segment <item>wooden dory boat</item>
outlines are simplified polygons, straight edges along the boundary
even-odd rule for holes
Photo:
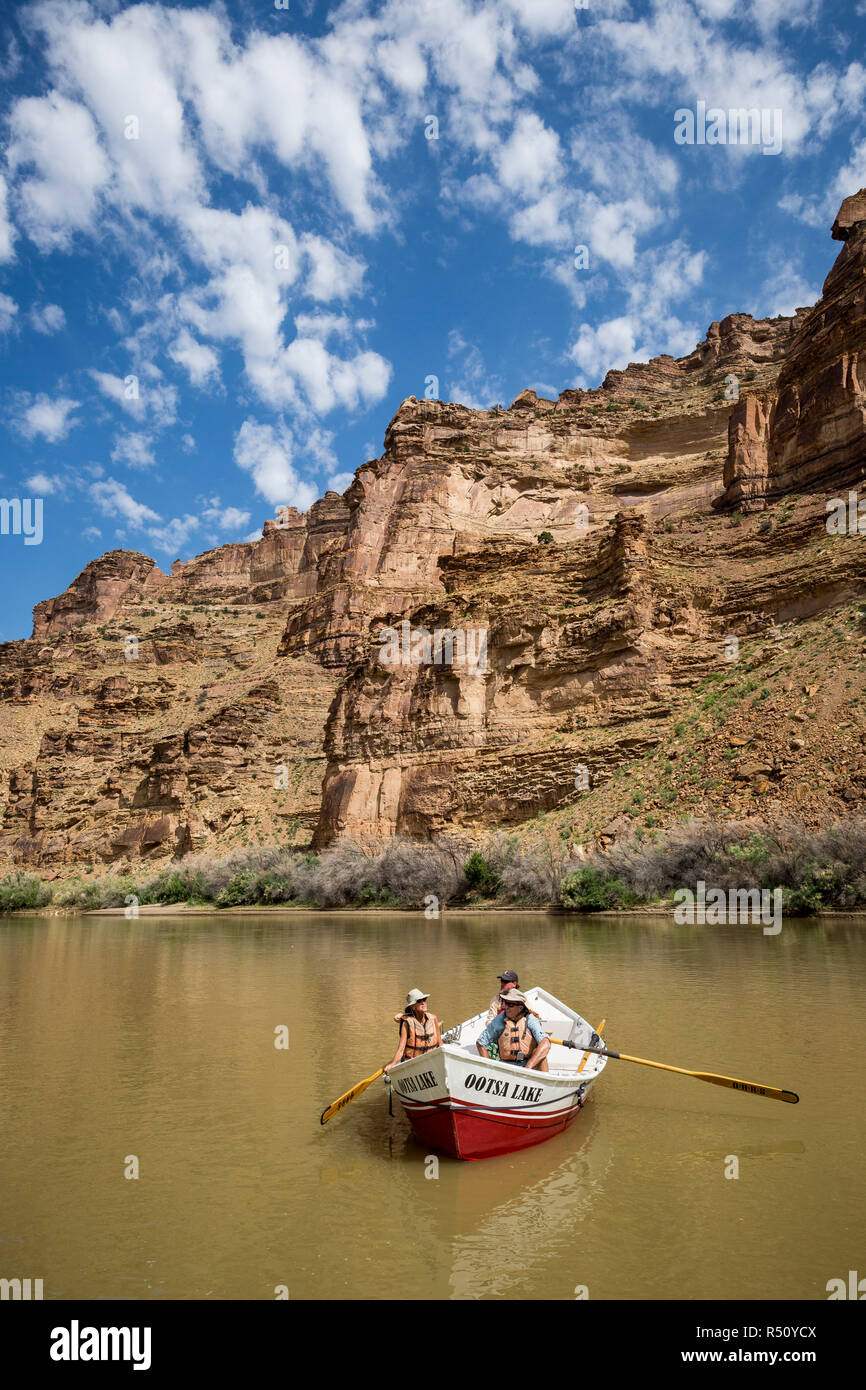
[[[591,1087],[606,1064],[607,1058],[589,1053],[582,1072],[577,1073],[584,1054],[561,1045],[552,1045],[548,1057],[550,1070],[546,1073],[479,1056],[475,1043],[484,1028],[485,1011],[444,1033],[442,1046],[392,1068],[390,1080],[417,1137],[424,1145],[468,1161],[504,1154],[543,1142],[567,1129],[581,1111]],[[525,992],[546,1033],[584,1049],[593,1039],[592,1025],[545,990],[536,987]]]

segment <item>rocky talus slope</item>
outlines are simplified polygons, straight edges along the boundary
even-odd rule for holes
[[[832,232],[843,243],[818,305],[764,322],[739,313],[713,324],[693,353],[610,372],[598,391],[564,391],[555,402],[525,390],[509,407],[483,411],[410,397],[391,420],[382,457],[362,466],[342,498],[330,492],[303,516],[287,508],[256,542],[223,546],[164,573],[144,555],[116,550],[92,562],[61,596],[36,605],[32,639],[0,646],[2,860],[56,875],[93,863],[124,869],[144,859],[258,843],[324,844],[343,832],[364,838],[549,827],[574,845],[664,824],[685,813],[760,819],[788,815],[810,826],[863,809],[866,552],[860,534],[827,532],[827,502],[862,486],[866,462],[866,191],[844,202]],[[438,629],[459,634],[433,661],[422,637]],[[398,629],[409,653],[385,661],[384,627]],[[465,633],[477,658],[459,659]]]

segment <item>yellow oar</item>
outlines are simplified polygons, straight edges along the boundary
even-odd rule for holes
[[[319,1121],[323,1126],[328,1120],[347,1106],[362,1093],[379,1077],[384,1074],[384,1066],[368,1078],[358,1083],[323,1111]]]
[[[586,1050],[578,1068],[578,1073],[582,1072],[583,1069],[590,1054],[588,1050]],[[596,1035],[600,1040],[606,1021],[604,1018],[596,1031]]]
[[[589,1048],[585,1050],[607,1057],[631,1062],[690,1076],[702,1081],[761,1096],[767,1098],[794,1104],[799,1102],[799,1096],[792,1091],[768,1086],[764,1086],[727,1076],[685,1069],[600,1048]],[[574,1049],[580,1048],[580,1044],[552,1038],[550,1041]]]
[[[384,1074],[384,1067],[358,1083],[324,1110],[320,1118],[320,1124],[323,1125],[360,1095],[377,1079]],[[440,1034],[444,1031],[440,1029]]]

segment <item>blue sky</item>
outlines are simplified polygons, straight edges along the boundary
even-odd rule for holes
[[[727,312],[774,315],[814,301],[837,250],[828,229],[842,197],[866,184],[866,0],[674,0],[576,5],[570,0],[309,0],[124,5],[60,0],[16,6],[5,3],[2,33],[3,122],[0,170],[0,357],[2,361],[0,495],[43,500],[43,541],[0,534],[1,640],[29,635],[32,604],[61,591],[92,557],[119,546],[151,553],[162,567],[228,541],[254,537],[282,503],[305,509],[331,485],[343,491],[357,466],[380,453],[384,428],[401,401],[436,376],[439,397],[485,408],[533,385],[541,394],[600,383],[606,370],[664,352],[683,355]],[[675,112],[721,111],[712,143],[677,143]],[[726,114],[737,107],[767,112],[766,134],[736,138]],[[781,149],[767,154],[773,121],[780,121]],[[575,268],[575,247],[587,247],[588,266]]]

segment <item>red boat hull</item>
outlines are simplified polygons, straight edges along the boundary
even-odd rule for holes
[[[492,1113],[490,1107],[459,1105],[447,1100],[422,1106],[404,1105],[414,1132],[419,1141],[429,1148],[445,1152],[455,1158],[470,1161],[507,1154],[542,1143],[567,1129],[580,1112],[581,1107],[575,1104],[569,1105],[557,1113],[543,1116],[528,1114],[526,1110],[499,1109]]]

